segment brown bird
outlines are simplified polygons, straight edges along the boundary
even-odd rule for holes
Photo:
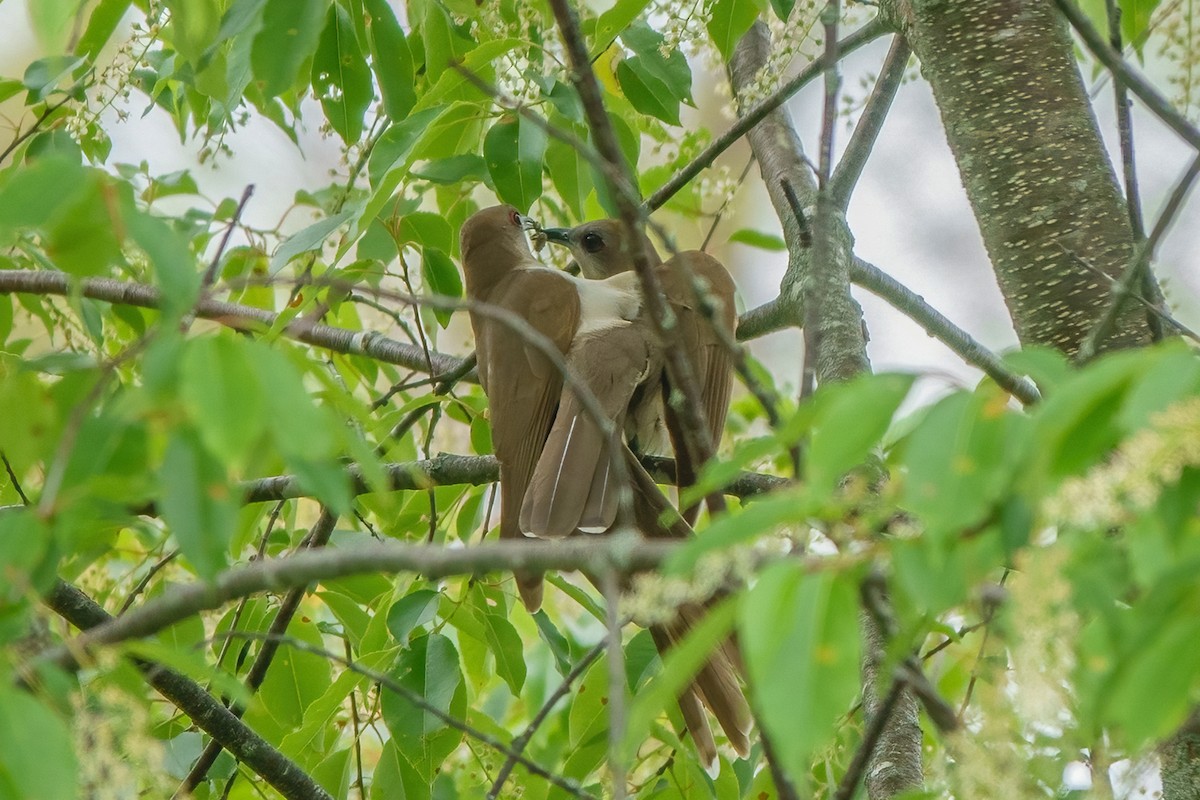
[[[736,329],[735,285],[726,268],[710,255],[696,250],[680,252],[664,264],[647,237],[642,233],[643,243],[655,266],[665,295],[676,315],[679,340],[690,358],[700,392],[700,402],[714,452],[720,441],[729,408],[732,379],[731,357],[714,325],[719,326],[732,340]],[[585,277],[600,281],[633,271],[633,258],[625,228],[618,220],[596,220],[568,229],[551,227],[542,231],[548,241],[568,247]],[[677,413],[661,400],[670,396],[671,385],[664,375],[658,384],[662,392],[645,391],[629,414],[630,438],[647,453],[662,447],[661,426],[665,422],[676,458],[678,486],[685,487],[694,484],[699,465],[693,464],[683,444],[683,429]],[[718,493],[708,497],[710,512],[724,510],[723,497]],[[694,523],[699,508],[693,505],[682,512],[689,524]],[[712,304],[712,320],[705,318],[703,302]],[[704,296],[698,296],[694,282],[701,285]]]
[[[524,231],[533,224],[510,206],[497,206],[477,212],[462,225],[461,240],[466,289],[475,306],[470,310],[481,382],[489,401],[494,448],[501,467],[501,538],[551,537],[607,531],[616,523],[619,487],[613,479],[611,441],[585,409],[550,357],[531,342],[529,334],[485,309],[489,306],[512,315],[549,341],[598,402],[607,420],[620,431],[636,392],[662,372],[660,349],[645,320],[636,277],[627,272],[602,280],[585,280],[542,266],[531,253]],[[710,708],[738,753],[748,753],[749,710],[737,680],[736,656],[728,644],[716,650],[678,701],[701,758],[710,767],[716,763],[716,748],[703,706]],[[667,526],[659,521],[670,505],[626,445],[617,453],[632,478],[633,520],[644,536],[675,537],[690,535],[690,527],[680,519]],[[662,652],[679,641],[705,612],[701,604],[686,604],[672,623],[651,627],[653,638]],[[535,611],[542,603],[541,576],[517,574],[518,588],[526,607]]]

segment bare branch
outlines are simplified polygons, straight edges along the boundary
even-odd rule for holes
[[[965,361],[979,368],[1000,386],[1026,405],[1040,401],[1040,393],[1032,381],[1011,371],[997,356],[927,303],[924,299],[877,267],[856,256],[852,264],[854,282],[881,297],[915,321],[932,336],[945,344]]]
[[[198,684],[186,677],[153,662],[134,658],[133,662],[149,684],[184,713],[200,728],[225,746],[234,755],[285,797],[297,800],[332,800],[331,796],[301,768],[242,722]],[[81,630],[95,629],[117,621],[82,591],[60,580],[44,599],[50,608]]]
[[[1139,244],[1128,267],[1115,285],[1104,312],[1091,329],[1080,346],[1076,358],[1078,362],[1085,363],[1095,355],[1100,345],[1113,329],[1126,303],[1136,286],[1140,284],[1157,246],[1175,219],[1200,172],[1200,155],[1198,155],[1175,186],[1147,239]]]
[[[864,168],[902,81],[911,51],[906,39],[901,35],[896,35],[879,74],[877,81],[840,160],[828,184],[828,189],[833,203],[843,211],[847,208],[851,195]]]
[[[447,713],[436,705],[388,675],[361,665],[350,658],[332,652],[303,640],[277,633],[260,633],[231,631],[224,635],[230,638],[254,639],[277,646],[286,645],[297,650],[312,654],[342,665],[349,671],[366,677],[385,689],[401,696],[414,706],[435,717],[445,724],[488,746],[525,767],[530,773],[541,777],[574,797],[594,800],[593,796],[587,793],[576,783],[552,772],[526,757],[516,750],[466,722]]]
[[[820,61],[814,61],[764,100],[743,112],[733,126],[715,139],[698,155],[674,175],[646,201],[645,206],[650,212],[659,209],[701,172],[708,167],[735,142],[754,128],[796,92],[821,74],[822,70]],[[844,57],[886,33],[890,28],[883,18],[877,16],[868,23],[838,43],[838,51]]]
[[[162,297],[158,287],[104,278],[93,278],[77,281],[62,272],[32,270],[0,270],[0,294],[15,293],[66,295],[77,289],[83,296],[111,303],[154,309],[161,309]],[[427,369],[424,354],[418,347],[397,342],[373,331],[355,331],[296,319],[283,326],[281,332],[289,338],[343,354],[362,355],[417,371]],[[204,299],[196,305],[196,316],[242,331],[268,330],[279,324],[279,316],[269,311],[239,304]],[[450,374],[462,365],[462,359],[434,351],[430,356],[439,374]],[[465,379],[477,382],[477,378],[471,376]]]
[[[1116,50],[1108,44],[1072,0],[1053,0],[1054,4],[1083,40],[1088,50],[1141,100],[1152,113],[1196,150],[1200,152],[1200,129],[1193,125],[1160,94],[1151,83],[1133,70]]]

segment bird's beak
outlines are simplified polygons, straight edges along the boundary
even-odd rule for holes
[[[566,245],[570,245],[570,234],[572,229],[566,228],[546,228],[541,231],[548,241]]]

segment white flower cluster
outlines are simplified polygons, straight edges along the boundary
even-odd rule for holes
[[[739,100],[742,107],[747,107],[766,99],[777,90],[787,75],[787,69],[796,58],[806,54],[809,60],[818,57],[820,44],[813,34],[820,31],[818,24],[820,10],[825,4],[816,0],[798,0],[786,22],[773,15],[766,15],[771,36],[771,48],[767,61],[752,81],[739,91]]]
[[[1075,664],[1074,643],[1082,624],[1071,605],[1071,584],[1065,577],[1069,552],[1066,548],[1051,546],[1022,552],[1008,586],[1010,619],[1021,621],[1014,634],[1018,637],[1010,649],[1011,677],[1017,691],[1010,693],[1020,720],[1052,730],[1070,722],[1070,676]]]
[[[664,58],[669,57],[672,52],[681,51],[686,55],[695,55],[708,49],[707,26],[711,18],[711,3],[704,0],[655,0],[648,9],[647,17],[664,38],[660,50]],[[657,23],[661,20],[661,26]]]
[[[1150,427],[1137,433],[1120,446],[1111,459],[1081,477],[1068,479],[1044,505],[1043,510],[1049,520],[1084,527],[1102,527],[1120,523],[1133,511],[1144,509],[1156,502],[1163,486],[1177,482],[1185,466],[1200,465],[1200,397],[1182,401],[1153,416]]]
[[[130,113],[123,107],[130,99],[132,92],[130,79],[160,35],[163,28],[168,21],[169,13],[163,3],[156,0],[150,3],[148,13],[143,21],[134,21],[131,25],[131,35],[115,52],[111,61],[99,71],[95,79],[94,88],[79,111],[66,120],[66,130],[78,142],[88,134],[88,129],[97,122],[101,114],[111,107],[115,108],[118,121],[125,121]]]
[[[643,573],[635,576],[631,589],[621,597],[620,614],[643,626],[666,623],[673,620],[679,607],[688,603],[701,603],[708,600],[730,583],[743,583],[754,573],[756,558],[752,547],[740,547],[707,554],[701,558],[691,576],[666,576],[654,573]]]

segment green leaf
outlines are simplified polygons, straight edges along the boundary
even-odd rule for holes
[[[367,12],[368,37],[373,71],[383,97],[384,112],[396,123],[406,118],[416,102],[413,58],[404,31],[386,0],[365,0],[364,5]]]
[[[795,4],[795,0],[770,0],[772,8],[778,18],[782,21],[787,21],[790,16]]]
[[[355,210],[346,210],[316,222],[291,236],[279,246],[271,258],[268,270],[272,277],[292,259],[299,254],[320,249],[328,237],[355,214]]]
[[[208,451],[240,470],[261,447],[266,421],[266,401],[253,365],[247,357],[245,340],[218,335],[199,338],[188,342],[184,350],[180,375],[180,395]]]
[[[268,0],[263,12],[263,25],[253,41],[251,60],[254,77],[259,83],[265,97],[270,98],[284,93],[294,84],[303,65],[313,54],[318,45],[329,0]]]
[[[246,714],[246,723],[269,738],[281,740],[288,734],[302,727],[309,708],[319,703],[332,686],[332,672],[330,662],[321,655],[294,647],[284,643],[279,649],[264,680]],[[287,635],[319,648],[325,648],[320,633],[315,624],[296,618],[287,627]]]
[[[498,195],[501,200],[514,206],[523,213],[527,212],[542,192],[542,166],[547,143],[546,134],[535,125],[519,118],[500,120],[490,128],[484,139],[484,157]]]
[[[460,298],[464,289],[457,268],[447,255],[438,249],[426,248],[422,252],[422,272],[426,287],[435,294],[453,298]],[[434,315],[444,329],[449,323],[453,310],[448,308],[434,308]]]
[[[904,444],[903,459],[907,472],[903,487],[904,506],[920,518],[928,534],[937,538],[946,537],[982,521],[1014,477],[1015,468],[1024,456],[1029,437],[1028,419],[1009,410],[1005,392],[985,385],[976,394],[958,393],[939,401]]]
[[[515,628],[507,619],[498,613],[480,611],[479,616],[482,622],[487,644],[495,657],[497,674],[506,682],[514,697],[519,697],[526,678],[526,668],[523,643]]]
[[[483,158],[475,154],[464,154],[426,162],[412,168],[411,174],[415,177],[441,184],[454,184],[463,181],[482,182],[486,173],[486,166]]]
[[[619,0],[615,4],[601,15],[597,21],[593,43],[596,49],[607,48],[642,12],[650,4],[650,0]]]
[[[454,234],[444,215],[418,211],[401,216],[394,225],[394,233],[397,249],[404,244],[411,242],[425,248],[430,248],[447,252],[451,250]]]
[[[780,252],[786,250],[786,243],[780,236],[746,228],[742,228],[730,235],[728,241],[735,242],[773,252]]]
[[[638,55],[631,59],[625,59],[618,63],[616,73],[617,78],[623,92],[637,111],[657,118],[672,125],[680,125],[679,101],[673,98],[667,88],[648,71]]]
[[[394,602],[387,613],[387,627],[396,641],[404,645],[414,629],[435,619],[441,596],[439,592],[427,589],[419,589]]]
[[[737,512],[722,515],[704,530],[704,535],[689,541],[669,557],[665,566],[666,571],[674,574],[690,572],[694,569],[703,555],[709,552],[748,542],[785,524],[797,522],[805,517],[811,504],[806,487],[799,487],[780,491],[748,505]]]
[[[218,32],[220,25],[219,11],[217,4],[203,0],[167,0],[166,4],[169,10],[168,37],[178,53],[194,66],[200,64],[210,43]]]
[[[371,73],[355,36],[354,25],[347,12],[339,5],[330,6],[326,24],[313,60],[311,79],[314,95],[318,98],[332,127],[347,144],[353,144],[361,138],[363,130],[363,118],[374,96]]]
[[[76,68],[86,63],[85,59],[62,55],[43,57],[31,63],[24,72],[22,82],[36,99],[44,99],[63,84],[71,82],[73,74]]]
[[[427,130],[430,125],[445,109],[438,107],[422,110],[401,122],[390,127],[379,139],[372,150],[368,163],[368,173],[372,186],[379,186],[386,176],[401,171],[412,148]],[[390,188],[379,202],[379,207],[390,197]],[[378,213],[379,209],[375,208],[374,213]]]
[[[72,733],[67,724],[53,711],[26,692],[13,687],[10,678],[0,689],[0,794],[7,798],[38,798],[42,800],[72,800],[78,796],[78,766],[72,743]]]
[[[809,575],[796,563],[778,563],[766,569],[739,605],[738,630],[759,719],[772,737],[772,743],[787,771],[794,775],[807,775],[812,755],[833,738],[837,719],[848,711],[859,690],[859,667],[858,594],[853,575],[825,572]]]
[[[412,640],[410,648],[402,653],[395,668],[389,673],[397,682],[421,698],[432,707],[458,718],[466,717],[466,694],[457,651],[449,638],[439,634],[431,634]],[[450,728],[436,716],[413,704],[406,698],[384,687],[381,691],[383,717],[394,739],[407,759],[426,780],[430,779],[448,755],[457,748],[462,739],[462,733],[456,729]]]
[[[864,376],[846,383],[829,386],[817,397],[811,442],[805,453],[806,465],[805,475],[813,492],[831,492],[845,473],[862,463],[884,435],[894,414],[913,384],[916,376],[893,374]]]
[[[66,43],[70,30],[70,26],[78,10],[79,0],[35,0],[26,3],[30,22],[43,52],[56,52],[61,50]]]
[[[1162,0],[1120,0],[1122,37],[1125,43],[1133,44],[1140,57],[1144,46],[1153,14]]]
[[[100,0],[91,13],[84,31],[75,48],[76,55],[91,59],[95,59],[116,30],[127,9],[131,4],[131,0]]]
[[[196,261],[181,234],[162,220],[147,214],[138,212],[128,216],[127,223],[129,236],[149,258],[154,270],[157,283],[163,294],[163,310],[169,318],[178,318],[191,309],[199,293],[201,271],[197,268]]]
[[[737,43],[758,17],[758,8],[753,0],[715,0],[711,7],[707,29],[714,43],[724,59],[729,60]]]
[[[592,190],[592,172],[588,164],[573,147],[553,137],[549,142],[546,154],[546,165],[555,191],[576,218],[585,218],[585,201]]]
[[[223,464],[205,449],[198,436],[188,428],[175,428],[168,441],[159,474],[162,489],[160,505],[162,516],[178,542],[180,549],[202,578],[211,579],[227,564],[229,543],[233,534],[238,508],[235,493],[229,484]]]

